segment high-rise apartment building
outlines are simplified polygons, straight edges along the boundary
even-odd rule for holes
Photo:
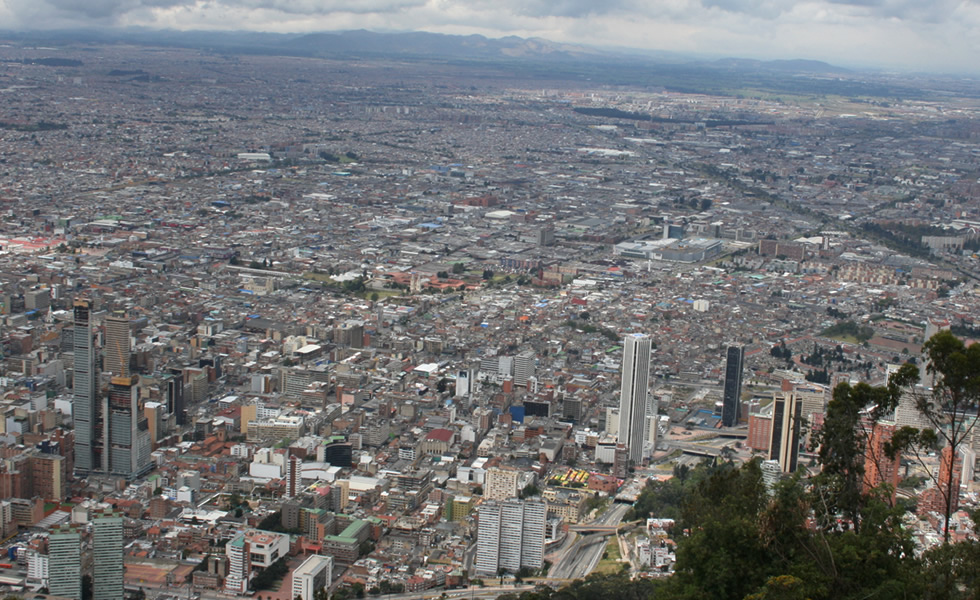
[[[889,484],[892,504],[895,502],[900,475],[900,456],[889,457],[885,449],[887,444],[896,430],[896,426],[892,423],[865,423],[865,428],[869,430],[865,450],[863,492],[866,493],[884,483]]]
[[[774,395],[769,453],[768,459],[778,461],[784,473],[793,473],[797,468],[802,425],[802,403],[793,392],[778,392]]]
[[[478,526],[477,549],[475,564],[476,571],[482,574],[495,575],[502,569],[515,574],[523,567],[538,569],[543,565],[547,511],[547,504],[541,499],[523,500],[512,499],[504,502],[486,501],[480,506],[478,512]]]
[[[105,512],[94,516],[92,520],[93,533],[92,537],[93,559],[93,600],[117,600],[123,597],[124,579],[123,552],[123,518],[119,513]]]
[[[618,432],[618,440],[628,447],[630,461],[638,465],[643,458],[645,435],[649,409],[648,396],[648,386],[652,343],[650,336],[643,334],[631,334],[626,336],[624,343],[620,405],[620,422]]]
[[[732,345],[727,347],[722,413],[722,425],[726,427],[735,427],[740,421],[742,377],[744,354],[744,347]]]
[[[78,474],[82,476],[105,470],[102,434],[104,430],[101,411],[98,400],[98,375],[96,367],[91,318],[91,306],[89,300],[79,299],[74,302],[73,313],[73,407],[72,412],[75,434],[75,458],[74,465]]]
[[[498,467],[494,467],[487,470],[484,483],[484,498],[488,500],[505,500],[516,497],[518,493],[518,483],[521,472],[514,469],[506,469]]]
[[[48,589],[50,594],[56,596],[76,599],[80,599],[82,594],[81,561],[81,535],[78,529],[71,526],[64,525],[51,531],[48,537]],[[121,568],[122,562],[121,556],[119,560]]]
[[[287,498],[292,498],[299,494],[302,488],[302,460],[296,455],[290,455],[286,462],[286,471],[284,496]]]

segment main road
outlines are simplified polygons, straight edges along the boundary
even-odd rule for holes
[[[548,579],[553,580],[571,580],[583,578],[591,572],[597,566],[608,543],[609,533],[600,533],[581,536],[566,550],[558,557],[549,572]],[[630,507],[626,504],[615,504],[591,523],[597,525],[618,525]]]

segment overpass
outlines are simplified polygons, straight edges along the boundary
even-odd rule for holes
[[[585,533],[613,534],[619,532],[619,530],[635,526],[641,522],[641,520],[634,520],[634,521],[615,524],[602,524],[594,522],[570,525],[568,529],[570,532]]]

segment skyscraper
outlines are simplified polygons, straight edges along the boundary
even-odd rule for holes
[[[538,569],[543,566],[547,508],[546,502],[538,499],[524,500],[511,499],[503,502],[486,501],[479,507],[478,522],[477,550],[475,564],[478,573],[496,575],[500,569],[515,573],[523,567]]]
[[[648,401],[648,385],[650,366],[651,338],[644,334],[632,334],[625,336],[624,345],[620,406],[620,421],[617,439],[628,447],[630,461],[638,465],[643,459],[645,425],[649,408]]]
[[[138,403],[137,376],[113,377],[111,381],[108,402],[109,460],[109,470],[111,474],[133,479],[145,473],[151,466],[150,461],[151,443],[148,420]]]
[[[784,473],[792,473],[797,469],[802,423],[802,403],[793,392],[778,392],[774,396],[769,454],[768,459],[778,461]]]
[[[123,598],[124,578],[123,553],[123,518],[119,513],[105,512],[94,517],[92,521],[93,529],[92,545],[93,549],[93,600],[116,600]]]
[[[739,421],[740,404],[744,351],[744,347],[732,345],[727,348],[722,415],[722,425],[726,427],[732,427],[737,425]]]
[[[80,599],[82,591],[81,570],[81,535],[77,528],[65,525],[51,531],[48,537],[48,551],[49,555],[48,570],[48,588],[50,594],[63,597]],[[121,568],[122,560],[120,555],[119,562]]]
[[[75,469],[79,475],[84,476],[90,473],[104,470],[101,434],[103,430],[97,395],[98,374],[95,365],[95,356],[90,315],[91,306],[88,300],[79,299],[74,302],[73,347],[74,374],[73,379],[73,417],[75,429]]]
[[[124,314],[106,317],[105,324],[106,333],[104,346],[103,367],[104,372],[110,373],[114,376],[125,377],[130,374],[130,356],[131,352],[130,331],[130,323]]]
[[[528,378],[534,375],[535,371],[535,362],[536,358],[533,350],[526,350],[516,355],[514,359],[514,385],[527,387]]]

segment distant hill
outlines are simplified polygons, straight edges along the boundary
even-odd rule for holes
[[[559,60],[610,57],[614,54],[582,46],[556,43],[541,39],[528,39],[512,36],[494,39],[478,35],[460,36],[419,32],[407,33],[378,33],[362,30],[334,33],[316,33],[299,36],[283,44],[282,47],[321,55],[349,54],[370,55],[394,55],[424,57],[501,59],[506,58],[530,58]]]
[[[848,69],[832,65],[821,61],[800,59],[763,61],[759,60],[732,58],[725,58],[713,62],[714,66],[739,70],[746,70],[814,74],[822,73],[827,74],[845,74],[854,72]]]
[[[282,34],[242,31],[185,31],[130,28],[123,29],[0,32],[2,38],[32,42],[64,43],[73,42],[106,43],[122,42],[135,44],[186,47],[233,53],[328,57],[333,56],[393,57],[465,60],[525,60],[558,63],[607,63],[611,62],[656,65],[670,64],[710,70],[719,69],[734,71],[817,73],[847,73],[846,69],[818,61],[804,60],[786,60],[764,61],[736,58],[708,61],[685,57],[679,54],[622,48],[602,49],[582,45],[558,43],[543,39],[512,36],[491,39],[481,35],[450,35],[424,32],[380,33],[363,30],[301,34]]]

